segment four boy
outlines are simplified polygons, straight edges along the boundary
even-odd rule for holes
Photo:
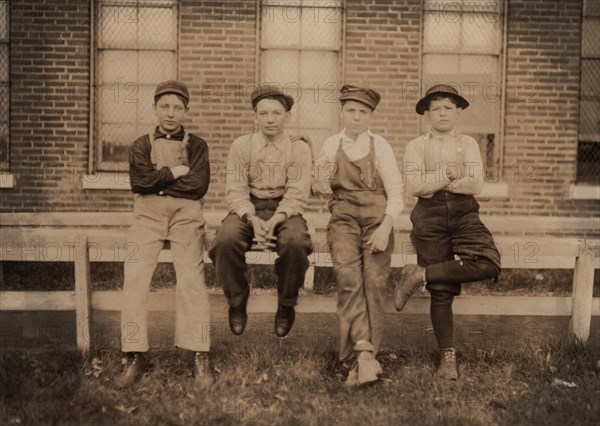
[[[128,239],[139,245],[138,263],[125,263],[124,303],[121,320],[126,367],[117,384],[127,387],[140,376],[148,347],[146,301],[152,274],[164,242],[170,240],[177,277],[175,346],[195,352],[194,374],[199,387],[206,388],[214,382],[208,355],[210,340],[201,330],[209,321],[208,299],[204,283],[202,254],[203,236],[202,199],[209,185],[208,148],[204,140],[185,131],[181,123],[188,109],[189,92],[184,83],[170,80],[157,85],[153,102],[158,122],[154,134],[141,136],[130,149],[130,177],[135,199],[135,217]],[[382,369],[375,357],[382,339],[384,309],[383,304],[394,242],[392,230],[393,221],[403,208],[404,186],[390,143],[370,131],[369,124],[381,96],[372,89],[346,85],[341,89],[340,112],[343,130],[326,141],[315,163],[314,192],[332,193],[328,236],[338,288],[338,312],[340,327],[340,360],[349,363],[348,386],[376,381]],[[210,255],[229,306],[229,325],[234,335],[243,334],[248,320],[246,309],[250,291],[246,275],[245,252],[252,248],[277,251],[278,307],[273,327],[277,337],[285,337],[293,327],[298,292],[304,281],[312,246],[303,212],[309,198],[311,183],[311,151],[306,142],[288,137],[285,128],[294,100],[276,87],[267,85],[258,87],[250,96],[257,132],[239,137],[231,144],[226,167],[226,195],[229,213],[219,229]],[[431,131],[407,144],[404,162],[418,172],[407,177],[407,191],[420,199],[411,215],[413,226],[411,238],[417,250],[419,265],[406,265],[394,296],[395,309],[401,311],[411,294],[425,283],[431,294],[431,317],[441,354],[437,376],[448,379],[458,378],[452,334],[452,302],[464,282],[496,277],[500,270],[500,258],[488,229],[481,223],[474,195],[480,191],[483,180],[482,163],[477,144],[471,137],[455,133],[457,115],[469,104],[449,85],[432,86],[416,106],[416,111],[430,120]],[[327,167],[332,172],[323,180]]]

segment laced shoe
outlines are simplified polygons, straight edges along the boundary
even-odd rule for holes
[[[458,380],[458,375],[456,357],[456,353],[454,348],[444,348],[440,350],[440,358],[438,367],[436,372],[436,376],[442,379],[449,380]]]

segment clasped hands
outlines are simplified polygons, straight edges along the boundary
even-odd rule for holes
[[[277,225],[286,219],[286,215],[282,213],[277,213],[270,218],[271,219],[265,221],[257,216],[253,216],[251,223],[254,232],[253,245],[252,249],[267,251],[275,248],[277,237],[273,234]]]

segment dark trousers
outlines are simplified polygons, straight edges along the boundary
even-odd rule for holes
[[[223,288],[224,293],[230,306],[239,306],[248,295],[250,290],[246,275],[247,269],[245,258],[245,253],[251,247],[254,234],[252,226],[243,221],[238,215],[232,213],[225,218],[217,233],[214,245],[209,253],[215,267],[216,275]],[[303,286],[306,271],[309,265],[308,257],[312,252],[312,246],[306,222],[302,216],[295,215],[280,223],[275,229],[274,234],[277,238],[275,250],[279,257],[275,261],[275,271],[278,279],[277,286],[279,303],[288,306],[296,305],[299,289]],[[264,220],[268,220],[274,213],[278,202],[268,203],[275,200],[254,200],[257,216]]]
[[[497,277],[500,271],[500,256],[491,234],[479,218],[479,205],[472,195],[455,194],[439,190],[431,199],[420,198],[411,215],[413,226],[411,239],[417,251],[418,264],[426,268],[427,289],[431,292],[430,313],[439,348],[453,347],[453,324],[452,303],[455,295],[459,295],[461,291],[461,283],[475,281]]]

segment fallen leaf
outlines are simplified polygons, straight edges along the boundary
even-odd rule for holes
[[[554,378],[553,381],[553,385],[558,386],[564,386],[570,388],[575,388],[579,387],[573,382],[569,382],[556,378]]]

